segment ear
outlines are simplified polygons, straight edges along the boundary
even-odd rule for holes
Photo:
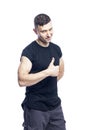
[[[37,31],[34,27],[33,31],[37,34]]]

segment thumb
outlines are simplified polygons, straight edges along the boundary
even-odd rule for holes
[[[55,59],[56,58],[52,57],[51,64],[54,64]]]

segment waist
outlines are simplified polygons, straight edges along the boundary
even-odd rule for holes
[[[22,107],[26,106],[27,107],[30,109],[34,109],[44,111],[52,110],[55,109],[59,104],[60,106],[61,101],[59,97],[58,96],[47,98],[48,97],[43,97],[39,96],[41,97],[33,96],[27,96],[24,100],[22,104]]]

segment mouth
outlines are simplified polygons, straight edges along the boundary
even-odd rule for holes
[[[46,40],[49,41],[51,40],[51,37],[47,37]]]

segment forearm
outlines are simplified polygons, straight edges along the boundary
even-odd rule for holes
[[[48,70],[47,69],[40,72],[33,74],[35,73],[31,74],[21,74],[21,76],[19,75],[18,81],[20,86],[31,86],[41,81],[47,77],[49,76]]]

